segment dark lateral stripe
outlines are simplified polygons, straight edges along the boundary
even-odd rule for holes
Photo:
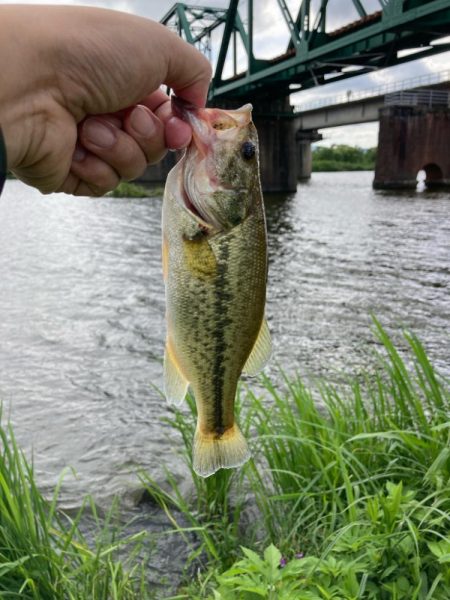
[[[217,275],[215,283],[214,298],[215,327],[213,331],[213,336],[215,344],[215,358],[213,372],[213,391],[214,395],[213,428],[217,435],[221,435],[224,431],[223,406],[223,393],[225,373],[225,366],[224,362],[226,349],[226,344],[224,334],[224,330],[229,321],[227,309],[228,310],[230,295],[227,289],[228,261],[229,253],[228,244],[220,245],[217,268]]]

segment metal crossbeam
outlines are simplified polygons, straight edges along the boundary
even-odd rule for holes
[[[363,6],[360,1],[361,0],[352,0],[352,2],[356,9],[358,13],[361,18],[367,16],[367,14]]]
[[[186,37],[186,41],[192,44],[194,41],[186,15],[186,7],[182,4],[177,4],[177,13],[179,20],[180,25]]]
[[[293,20],[289,10],[284,0],[277,0],[281,10],[284,19],[288,27],[290,34],[291,40],[293,44],[296,48],[299,48],[301,42],[299,30],[297,24]]]
[[[449,49],[450,45],[429,45],[435,40],[448,34],[450,30],[450,0],[378,0],[381,9],[368,15],[361,0],[340,0],[354,6],[360,18],[338,30],[330,31],[328,26],[327,11],[329,0],[321,0],[313,24],[311,20],[311,0],[299,0],[294,20],[285,0],[277,0],[281,16],[286,23],[290,34],[289,44],[284,54],[268,60],[258,60],[253,53],[253,0],[248,0],[247,27],[244,27],[239,11],[239,0],[230,0],[227,9],[193,6],[181,3],[175,4],[162,21],[201,49],[209,48],[211,32],[220,25],[224,25],[215,72],[210,92],[210,100],[225,98],[235,99],[256,94],[260,97],[281,97],[289,95],[291,85],[296,84],[297,89],[303,89],[326,82],[325,76],[333,75],[333,82],[374,70],[438,53]],[[238,73],[236,42],[240,36],[247,59],[248,68]],[[233,62],[233,77],[226,79],[222,76],[230,49]],[[398,52],[402,50],[424,47],[422,53],[399,57]],[[358,70],[349,71],[349,66],[359,66]]]
[[[220,82],[221,80],[226,57],[232,33],[236,31],[236,19],[239,0],[231,0],[227,13],[226,18],[224,31],[217,62],[215,71],[214,80]],[[234,42],[233,52],[234,56],[234,63],[236,66],[236,46]],[[249,46],[246,39],[243,46],[246,48]]]

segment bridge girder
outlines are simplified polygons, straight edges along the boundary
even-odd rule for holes
[[[248,0],[247,27],[243,24],[239,10],[239,0],[230,0],[227,9],[193,6],[182,3],[175,4],[161,22],[175,30],[190,43],[194,44],[207,54],[211,52],[211,33],[223,24],[223,31],[214,75],[210,91],[210,100],[232,99],[263,94],[265,98],[286,96],[293,91],[289,87],[296,83],[297,89],[305,89],[328,82],[324,77],[332,75],[331,82],[427,56],[450,49],[450,45],[430,46],[431,42],[448,34],[450,27],[450,4],[448,0],[379,0],[380,10],[367,15],[361,0],[350,0],[360,16],[359,20],[335,31],[326,31],[327,11],[329,0],[321,0],[315,21],[311,24],[311,0],[299,0],[297,15],[293,18],[284,0],[277,0],[280,10],[280,18],[284,19],[290,34],[289,43],[284,54],[267,61],[255,58],[253,50],[253,0]],[[247,57],[247,70],[238,73],[236,50],[239,37]],[[224,65],[229,52],[232,56],[234,76],[227,79],[223,77]],[[422,47],[426,49],[418,55],[397,56],[399,51]],[[356,71],[350,71],[348,67],[358,67]]]

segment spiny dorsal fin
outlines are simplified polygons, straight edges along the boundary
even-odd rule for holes
[[[264,317],[258,337],[252,350],[243,368],[243,372],[250,376],[254,376],[260,372],[266,365],[270,358],[272,352],[272,348],[270,332],[265,318]]]
[[[164,361],[164,390],[167,401],[171,404],[177,405],[181,404],[187,392],[189,383],[182,374],[179,368],[169,342],[167,341],[165,350]]]

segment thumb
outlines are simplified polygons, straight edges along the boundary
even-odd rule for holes
[[[138,103],[163,84],[167,84],[178,94],[190,102],[201,106],[205,104],[211,73],[211,65],[199,51],[162,25],[148,19],[116,11],[83,7],[39,7],[58,17],[59,40],[55,66],[64,90],[64,97],[69,99],[84,115],[114,112]],[[54,46],[54,26],[52,42]],[[67,31],[71,31],[69,41]]]

